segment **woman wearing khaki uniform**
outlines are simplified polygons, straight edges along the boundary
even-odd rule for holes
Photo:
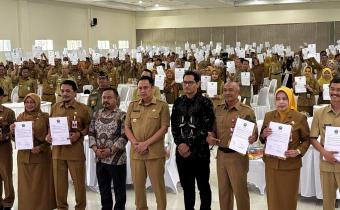
[[[27,95],[24,100],[25,111],[18,116],[17,121],[33,121],[33,138],[34,148],[31,150],[19,150],[17,155],[18,173],[18,210],[51,210],[56,208],[56,203],[54,193],[52,169],[52,159],[50,146],[45,140],[48,130],[49,115],[40,110],[40,99],[38,95],[32,93]],[[15,127],[13,124],[11,128],[12,133]]]
[[[295,210],[297,206],[297,201],[299,185],[300,171],[302,164],[301,157],[308,149],[310,143],[309,140],[309,129],[306,117],[302,114],[296,111],[296,106],[292,90],[283,86],[277,90],[275,95],[276,97],[276,110],[266,113],[261,131],[260,140],[262,143],[266,143],[267,137],[273,132],[269,127],[269,122],[276,122],[286,124],[290,124],[292,127],[291,138],[288,147],[288,149],[285,153],[286,158],[282,159],[277,157],[264,155],[263,159],[265,163],[265,173],[268,210]]]
[[[318,95],[319,91],[319,86],[317,81],[313,76],[312,72],[312,68],[308,66],[306,66],[303,71],[302,73],[306,78],[306,88],[307,92],[305,93],[300,93],[299,92],[297,101],[298,111],[301,112],[305,112],[309,114],[309,116],[313,116],[313,107],[316,103],[315,99],[315,95]]]

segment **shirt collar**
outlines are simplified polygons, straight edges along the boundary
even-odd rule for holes
[[[241,102],[239,101],[233,106],[229,107],[227,103],[225,101],[221,104],[224,104],[224,109],[229,110],[233,109],[233,108],[237,110],[237,111],[240,110],[241,106]]]
[[[75,99],[70,103],[69,102],[69,107],[67,108],[73,107],[71,108],[75,108],[76,103],[77,103]],[[60,109],[62,107],[65,107],[65,103],[63,101],[60,105]]]
[[[156,98],[154,95],[153,97],[150,104],[156,104]],[[142,99],[140,99],[138,104],[140,105],[144,105],[144,103]]]

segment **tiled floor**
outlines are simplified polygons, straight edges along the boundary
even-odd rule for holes
[[[266,196],[259,193],[258,189],[251,185],[249,187],[251,210],[267,210],[266,200]],[[167,209],[172,210],[184,210],[183,193],[179,186],[179,193],[175,194],[170,191],[167,194]],[[214,159],[212,159],[211,168],[211,175],[210,180],[212,192],[212,210],[219,210],[218,188],[215,165]],[[298,203],[298,210],[322,210],[322,201],[314,198],[304,198],[300,197]],[[87,210],[100,210],[101,207],[100,202],[100,197],[99,193],[88,190],[87,193]],[[134,192],[132,186],[128,186],[127,197],[126,210],[135,210],[134,201]],[[150,210],[156,210],[156,203],[155,198],[151,190],[148,190],[148,204]],[[75,200],[74,197],[74,190],[71,184],[69,190],[69,203],[70,209],[74,209]],[[14,158],[14,184],[15,190],[17,187],[16,158]],[[200,201],[198,192],[197,191],[196,205],[196,209],[199,209],[199,205]],[[17,209],[17,202],[15,202],[14,209],[15,210]],[[16,157],[15,151],[13,156]],[[235,204],[235,210],[236,210],[236,202]]]

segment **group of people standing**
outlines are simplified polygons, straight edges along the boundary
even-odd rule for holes
[[[250,87],[241,85],[240,72],[251,71],[251,82],[257,90],[262,86],[260,73],[265,74],[265,64],[260,68],[257,58],[253,59],[253,71],[249,66],[249,60],[235,58],[236,74],[229,74],[223,66],[212,66],[206,62],[194,65],[195,60],[190,58],[191,65],[184,75],[182,84],[176,83],[173,69],[167,67],[160,58],[155,61],[155,66],[160,65],[164,66],[166,77],[164,90],[160,91],[154,84],[155,71],[147,70],[142,67],[134,77],[138,78],[135,100],[130,103],[126,113],[119,109],[119,95],[116,89],[118,76],[110,77],[111,72],[117,70],[108,67],[110,62],[103,62],[103,67],[92,65],[86,79],[91,80],[92,71],[96,73],[94,87],[87,106],[75,100],[80,87],[76,79],[68,74],[69,64],[63,63],[59,78],[57,67],[40,72],[48,77],[42,77],[42,84],[53,89],[53,96],[57,95],[56,100],[52,99],[53,105],[50,114],[42,112],[40,108],[41,102],[34,85],[28,86],[18,83],[19,87],[25,87],[26,93],[19,92],[19,97],[24,103],[25,111],[16,118],[14,112],[0,104],[0,180],[4,187],[5,197],[0,203],[0,209],[8,210],[13,206],[14,196],[12,173],[13,168],[12,147],[11,140],[15,141],[15,121],[33,121],[34,148],[30,150],[20,150],[17,157],[18,177],[18,210],[38,210],[67,209],[68,171],[73,181],[76,201],[75,209],[82,210],[86,208],[84,136],[89,135],[89,145],[96,157],[96,171],[103,210],[114,209],[125,209],[126,197],[126,175],[127,155],[129,155],[134,188],[136,209],[141,210],[148,209],[145,187],[147,177],[149,177],[155,195],[158,210],[167,209],[167,203],[164,177],[166,154],[164,147],[164,137],[170,125],[176,148],[176,161],[184,198],[185,210],[194,210],[196,182],[200,195],[200,210],[211,210],[212,193],[209,182],[210,176],[210,151],[216,144],[217,148],[216,162],[220,208],[224,210],[232,210],[235,197],[238,210],[250,210],[250,200],[247,185],[247,173],[249,169],[249,158],[229,148],[235,124],[238,118],[257,123],[253,109],[249,105]],[[322,157],[320,161],[321,179],[324,197],[324,210],[334,209],[335,192],[338,187],[338,162],[333,151],[327,151],[323,148],[326,126],[340,127],[338,114],[340,110],[340,79],[327,66],[316,72],[319,76],[316,81],[313,75],[316,65],[312,62],[303,68],[302,74],[306,76],[306,94],[299,94],[296,104],[293,89],[279,86],[275,93],[275,110],[266,114],[260,131],[255,128],[248,140],[250,145],[259,139],[265,146],[268,137],[272,132],[269,126],[270,121],[292,125],[291,137],[285,159],[264,155],[268,210],[296,209],[297,204],[301,159],[311,144],[319,151]],[[49,129],[48,117],[67,117],[70,131],[69,136],[71,145],[51,146],[53,141]],[[314,113],[312,129],[309,129],[306,116],[298,111],[304,111],[313,114],[308,103],[315,104],[313,96],[320,93],[319,85],[330,84],[330,104]],[[218,82],[218,95],[211,98],[205,96],[200,89],[201,75],[211,74],[212,80]],[[274,79],[282,71],[281,66],[271,63],[268,68],[269,78]],[[7,103],[9,93],[6,87],[0,87],[0,100]],[[20,77],[30,78],[28,68],[22,67]],[[178,68],[184,64],[174,54],[172,60]],[[4,65],[0,65],[0,82],[2,77],[7,79]],[[126,145],[129,140],[131,144],[130,154],[126,154]],[[115,205],[113,201],[111,187],[112,182],[115,196]],[[7,74],[16,77],[15,73],[8,70]],[[43,87],[42,98],[48,96]],[[173,104],[173,109],[169,110],[169,103]],[[281,84],[281,78],[277,77],[278,83]],[[160,99],[162,93],[166,101]],[[53,83],[49,87],[48,80]],[[321,141],[316,141],[320,135]]]

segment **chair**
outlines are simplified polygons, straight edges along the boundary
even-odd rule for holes
[[[19,101],[18,90],[18,86],[15,86],[12,91],[11,94],[11,100],[14,104],[15,103]]]
[[[275,102],[274,98],[275,92],[277,88],[277,81],[276,79],[272,79],[269,84],[269,95],[268,93],[269,103],[272,110],[275,106]]]
[[[85,90],[87,90],[91,92],[92,92],[93,88],[93,86],[91,85],[84,85],[83,88],[83,92],[84,94]]]
[[[271,110],[269,99],[268,94],[269,96],[269,87],[263,87],[259,92],[258,96],[258,100],[256,104],[251,104],[251,105],[254,110],[256,117],[257,120],[263,120],[264,118],[265,113]]]

